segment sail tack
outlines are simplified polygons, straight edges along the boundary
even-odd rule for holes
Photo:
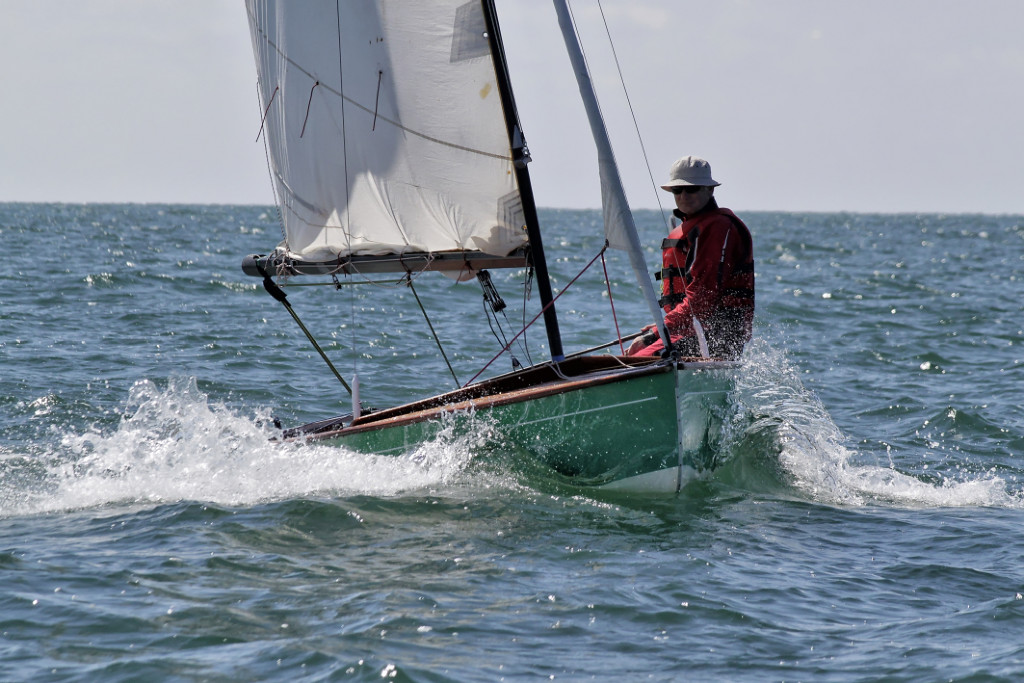
[[[513,172],[512,158],[483,15],[479,0],[438,0],[355,2],[328,0],[246,0],[260,89],[271,169],[285,228],[285,240],[277,249],[290,259],[328,261],[357,256],[472,251],[503,256],[526,244],[522,202]]]

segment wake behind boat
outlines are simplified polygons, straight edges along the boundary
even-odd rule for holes
[[[377,454],[401,453],[438,435],[444,414],[470,411],[492,423],[501,437],[580,484],[632,491],[676,492],[699,471],[712,467],[737,363],[704,358],[638,358],[588,352],[565,357],[527,164],[530,160],[512,92],[493,0],[381,0],[371,3],[247,1],[263,109],[263,130],[285,237],[271,254],[246,257],[242,270],[262,279],[267,291],[284,304],[353,398],[353,413],[284,431],[283,438],[322,440]],[[364,411],[357,382],[347,383],[302,324],[280,285],[296,275],[371,281],[383,276],[404,278],[409,287],[424,271],[440,271],[459,281],[477,279],[494,313],[504,306],[490,282],[489,269],[526,268],[536,282],[551,360],[478,381],[490,364],[459,389],[392,408]],[[625,250],[660,337],[671,346],[565,1],[554,2],[598,150],[606,242],[591,264],[609,249]],[[506,353],[521,331],[498,351]]]

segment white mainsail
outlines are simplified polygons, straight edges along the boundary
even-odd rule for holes
[[[503,256],[526,244],[522,206],[480,0],[379,0],[375,2],[338,2],[334,0],[246,0],[257,66],[271,168],[285,229],[285,239],[278,249],[287,257],[311,261],[326,261],[351,256],[419,252],[476,251]]]

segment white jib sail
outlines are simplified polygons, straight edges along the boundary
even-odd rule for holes
[[[479,0],[384,0],[352,2],[331,0],[246,0],[256,61],[271,166],[285,227],[285,240],[279,248],[292,257],[315,261],[354,255],[473,250],[503,256],[526,243],[521,201],[515,180],[502,107]]]
[[[568,54],[572,63],[597,150],[606,238],[610,247],[626,251],[629,256],[633,271],[658,331],[667,348],[671,342],[664,321],[664,315],[659,305],[643,256],[643,252],[614,157],[603,118],[601,114],[585,62],[565,0],[553,0]]]

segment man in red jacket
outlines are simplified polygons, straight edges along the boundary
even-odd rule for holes
[[[701,335],[706,339],[708,355],[713,358],[736,359],[751,336],[754,308],[754,262],[750,231],[732,211],[719,207],[714,197],[714,188],[721,184],[712,178],[710,164],[702,158],[687,156],[674,163],[670,170],[670,180],[661,188],[674,194],[676,209],[672,213],[683,222],[673,229],[662,243],[663,269],[655,276],[661,280],[663,297],[659,301],[665,312],[665,322],[675,352],[681,356],[702,356]],[[627,349],[627,356],[663,356],[664,345],[652,324]]]

